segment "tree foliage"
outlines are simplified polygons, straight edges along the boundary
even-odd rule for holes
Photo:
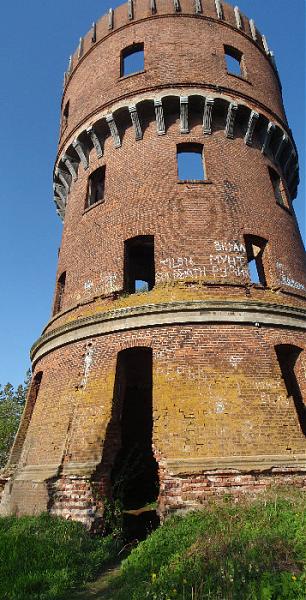
[[[28,370],[23,384],[18,385],[15,389],[12,384],[7,383],[4,387],[0,385],[0,468],[4,467],[8,459],[9,453],[15,437],[19,424],[24,407],[27,393],[29,387],[31,376],[31,371]]]

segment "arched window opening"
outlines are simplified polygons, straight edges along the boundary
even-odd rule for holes
[[[245,78],[246,74],[244,63],[244,58],[242,53],[237,49],[233,47],[229,46],[224,46],[225,59],[226,63],[227,73],[231,75],[234,75]]]
[[[68,101],[65,106],[62,115],[62,131],[64,131],[68,125],[69,114],[70,108],[70,101]]]
[[[66,278],[66,271],[64,271],[60,276],[57,282],[56,292],[54,306],[53,315],[57,314],[62,308],[63,299],[65,290]]]
[[[301,429],[304,435],[306,436],[306,409],[295,371],[297,361],[302,351],[302,349],[296,346],[287,344],[276,345],[275,349],[280,368],[287,392],[288,397],[292,397],[294,402]]]
[[[263,257],[267,241],[261,238],[254,236],[246,235],[245,238],[247,256],[249,273],[251,283],[260,284],[264,286],[267,285],[265,273]]]
[[[137,43],[122,50],[121,55],[121,59],[120,74],[122,77],[125,76],[140,72],[144,70],[144,43]]]
[[[178,179],[181,181],[202,181],[206,179],[204,164],[203,145],[201,144],[187,143],[177,144],[177,157]]]
[[[28,394],[25,407],[18,431],[14,442],[9,460],[9,465],[15,465],[18,463],[21,456],[23,446],[29,426],[39,392],[41,384],[43,373],[41,371],[36,373],[32,380]]]
[[[280,177],[276,171],[270,167],[268,167],[269,173],[270,178],[274,193],[274,196],[277,203],[282,206],[287,208],[289,207],[288,202],[287,195],[285,190],[284,185]]]
[[[154,244],[154,236],[138,236],[125,241],[124,254],[124,288],[126,292],[131,293],[151,290],[155,284]]]
[[[88,180],[88,187],[86,204],[86,208],[91,206],[104,199],[105,183],[105,165],[95,170],[90,176]]]

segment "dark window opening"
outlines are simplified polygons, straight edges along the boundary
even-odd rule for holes
[[[263,256],[265,248],[267,242],[261,238],[253,236],[245,236],[246,248],[248,264],[249,272],[251,283],[260,284],[266,287],[267,283],[266,280],[263,260]]]
[[[135,44],[124,49],[121,53],[121,76],[125,76],[140,72],[144,70],[144,46],[143,42],[138,44]]]
[[[68,123],[69,114],[70,106],[70,102],[68,101],[65,106],[63,111],[62,120],[62,129],[64,129],[67,127]]]
[[[89,207],[104,199],[105,183],[105,166],[99,168],[90,175],[88,182],[87,203],[87,207]]]
[[[59,278],[57,283],[56,292],[55,298],[53,315],[54,315],[61,311],[64,294],[66,281],[66,272],[63,272]]]
[[[201,144],[195,144],[192,143],[188,144],[179,144],[177,147],[177,155],[178,177],[179,181],[202,181],[206,179],[204,166],[203,147]]]
[[[284,206],[288,207],[287,197],[285,191],[284,186],[280,177],[276,171],[269,167],[269,173],[274,192],[274,195],[276,202],[282,206]]]
[[[243,54],[238,50],[234,48],[229,46],[225,46],[224,48],[226,64],[228,74],[235,75],[242,77],[245,77],[245,71],[243,61]]]
[[[117,451],[114,461],[111,476],[112,496],[114,500],[119,499],[125,509],[138,509],[157,500],[159,492],[158,466],[153,454],[152,443],[153,418],[152,409],[152,349],[139,347],[122,351],[118,355],[114,399],[119,427],[116,428],[118,439],[114,441]]]
[[[14,465],[18,463],[21,456],[23,446],[29,426],[39,392],[43,374],[43,372],[38,372],[33,379],[28,393],[25,407],[20,424],[14,443],[9,460],[9,464]]]
[[[151,290],[155,284],[154,244],[154,236],[138,236],[129,240],[125,241],[124,256],[124,288],[128,293],[132,293]]]
[[[296,376],[295,369],[297,361],[302,351],[302,348],[287,344],[276,345],[275,349],[282,375],[286,388],[288,397],[292,397],[303,434],[306,435],[306,409],[299,384]]]

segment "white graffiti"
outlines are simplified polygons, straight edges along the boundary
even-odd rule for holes
[[[301,290],[306,290],[306,289],[305,285],[301,283],[294,280],[291,276],[286,273],[285,267],[282,262],[277,262],[276,264],[276,268],[278,272],[280,283],[294,289]]]
[[[232,355],[229,359],[230,364],[235,368],[239,365],[239,363],[243,360],[241,356],[236,355]]]
[[[118,289],[117,280],[117,275],[114,273],[110,273],[112,274],[109,274],[103,278],[103,281],[105,293],[111,293],[117,290]]]
[[[159,283],[164,282],[168,282],[172,280],[182,280],[187,278],[191,278],[198,279],[206,276],[206,270],[205,266],[200,266],[194,263],[192,257],[182,257],[172,258],[170,257],[165,259],[160,260],[163,270],[156,273],[156,282]]]
[[[91,290],[93,287],[93,282],[90,280],[89,280],[85,282],[84,285],[84,290]]]
[[[92,342],[88,342],[86,345],[85,353],[84,358],[84,366],[83,377],[81,383],[81,387],[85,389],[87,382],[90,370],[92,366],[93,362],[94,351],[94,347]]]
[[[214,244],[216,253],[210,255],[209,259],[211,272],[215,278],[218,277],[225,278],[232,275],[239,277],[247,278],[249,274],[247,262],[246,249],[244,245],[238,241],[232,240],[234,241],[215,241]]]

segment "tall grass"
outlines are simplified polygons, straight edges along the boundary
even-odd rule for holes
[[[118,555],[118,549],[117,542],[110,536],[106,538],[92,538],[85,530],[81,524],[57,518],[52,518],[45,514],[39,517],[5,518],[0,518],[0,600],[52,600],[64,597],[67,591],[80,586],[95,576],[108,563]]]
[[[229,503],[213,505],[200,512],[192,513],[182,518],[174,517],[137,547],[123,563],[120,578],[109,597],[113,600],[204,600],[306,600],[305,554],[306,550],[305,501],[297,493],[278,493],[274,498],[264,499],[243,506]]]

